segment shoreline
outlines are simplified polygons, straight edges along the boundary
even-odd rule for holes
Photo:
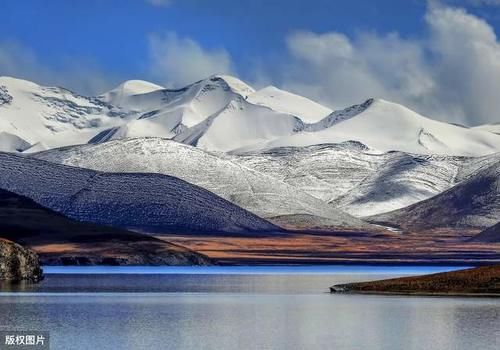
[[[402,277],[364,282],[338,284],[330,287],[330,293],[351,294],[403,295],[414,296],[450,296],[479,297],[500,297],[500,265],[486,266],[414,276]]]
[[[415,296],[420,297],[429,297],[444,298],[448,297],[481,298],[500,298],[500,294],[492,293],[436,293],[414,292],[387,292],[379,291],[381,292],[370,291],[372,292],[364,291],[350,291],[338,292],[332,291],[332,287],[330,287],[330,293],[333,294],[356,295],[389,296],[406,296],[411,297]]]

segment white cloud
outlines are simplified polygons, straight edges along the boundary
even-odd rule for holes
[[[483,20],[461,9],[436,5],[430,5],[425,19],[428,27],[428,36],[420,40],[402,38],[396,33],[382,35],[363,33],[351,38],[339,33],[318,34],[310,32],[299,32],[291,34],[287,41],[291,59],[281,72],[284,87],[309,96],[333,107],[342,107],[373,96],[387,99],[402,103],[432,117],[468,125],[500,121],[500,100],[497,95],[500,90],[500,44],[491,26]]]
[[[471,125],[500,121],[500,43],[493,29],[486,21],[461,9],[436,3],[430,3],[425,19],[427,34],[420,38],[404,38],[396,32],[383,35],[371,32],[359,33],[352,37],[336,32],[320,34],[304,31],[292,33],[287,39],[288,50],[281,65],[272,64],[281,60],[265,60],[261,57],[253,57],[244,69],[247,77],[253,75],[257,85],[273,84],[317,100],[334,108],[342,108],[370,97],[378,97],[401,103],[433,118]],[[163,35],[153,34],[149,39],[149,55],[146,54],[151,79],[170,86],[180,87],[213,74],[236,74],[228,51],[222,48],[207,48],[190,38],[180,37],[172,31]],[[120,81],[111,73],[102,71],[97,65],[82,59],[74,58],[50,65],[41,62],[34,52],[16,42],[0,42],[0,75],[10,75],[35,81],[41,84],[63,86],[84,94],[95,95],[116,85]]]
[[[231,58],[225,49],[204,49],[195,41],[189,38],[180,38],[174,32],[170,32],[163,35],[152,35],[150,39],[150,53],[152,68],[152,75],[166,85],[171,86],[183,86],[214,74],[230,74],[233,72]]]
[[[409,95],[418,94],[421,89],[429,84],[428,77],[420,75],[422,64],[422,53],[419,44],[401,40],[396,33],[381,37],[371,34],[364,34],[353,40],[340,33],[315,34],[310,32],[298,32],[288,37],[288,44],[293,60],[291,69],[287,67],[288,75],[285,79],[285,84],[287,88],[304,91],[309,90],[315,91],[316,98],[335,107],[339,107],[358,102],[362,99],[377,96],[388,98],[394,98],[397,93],[403,90]]]

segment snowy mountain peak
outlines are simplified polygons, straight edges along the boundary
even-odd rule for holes
[[[255,92],[253,88],[244,82],[237,78],[232,76],[226,75],[215,75],[209,78],[210,81],[221,81],[225,83],[230,90],[246,98],[249,95]]]
[[[23,88],[28,89],[35,89],[40,87],[39,85],[33,82],[26,80],[8,76],[0,76],[0,85],[6,86],[8,88],[15,88],[19,89]]]
[[[108,103],[118,105],[122,104],[124,99],[134,95],[144,94],[158,90],[165,89],[165,88],[159,85],[149,82],[142,80],[129,80],[122,83],[115,88],[107,92],[100,95],[98,98]]]

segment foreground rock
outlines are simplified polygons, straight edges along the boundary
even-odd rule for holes
[[[36,282],[40,281],[43,277],[43,273],[40,267],[37,254],[13,242],[6,240],[0,238],[0,280],[5,281],[17,281],[26,280]]]
[[[375,281],[335,285],[329,288],[332,293],[351,293],[384,294],[421,295],[454,296],[491,296],[500,297],[500,265],[498,265],[435,274],[413,277],[406,277]]]

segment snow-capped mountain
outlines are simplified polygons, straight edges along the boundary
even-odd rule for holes
[[[111,140],[132,137],[145,137],[152,136],[168,138],[184,143],[213,151],[228,151],[290,134],[302,128],[303,123],[297,116],[276,111],[269,107],[250,103],[247,98],[253,94],[254,90],[244,83],[234,78],[226,76],[216,76],[200,81],[179,90],[158,90],[150,93],[135,95],[119,106],[122,111],[126,113],[135,112],[141,114],[138,118],[118,127],[109,129],[100,133],[89,143],[98,143]]]
[[[138,95],[146,94],[155,91],[160,90],[164,90],[165,88],[159,85],[149,82],[141,80],[130,80],[124,82],[115,88],[99,96],[99,100],[103,101],[111,105],[119,107],[126,106],[133,97],[133,96]]]
[[[371,221],[393,225],[412,230],[417,230],[433,228],[462,228],[485,229],[498,223],[500,215],[500,159],[494,163],[471,174],[468,174],[468,178],[446,191],[426,200],[395,211],[371,217]]]
[[[147,173],[156,173],[174,176],[204,188],[261,217],[268,218],[305,214],[329,219],[330,225],[339,227],[362,228],[368,226],[364,222],[336,209],[322,200],[306,193],[268,174],[264,174],[233,161],[205,151],[173,141],[160,138],[134,138],[136,139],[117,140],[95,145],[85,145],[65,147],[34,154],[33,157],[57,163],[107,172],[128,173],[132,172]]]
[[[77,220],[149,232],[170,233],[228,233],[271,232],[280,231],[277,227],[261,218],[223,199],[204,189],[173,177],[157,174],[131,173],[107,173],[56,164],[33,158],[5,153],[0,153],[0,188],[32,199],[44,206]]]
[[[428,119],[401,105],[378,99],[370,99],[358,105],[335,111],[303,97],[272,87],[267,87],[257,91],[242,81],[230,76],[212,76],[179,89],[168,89],[146,81],[132,80],[96,97],[84,97],[62,88],[44,87],[27,81],[5,77],[0,77],[0,151],[32,153],[58,148],[35,156],[55,162],[105,171],[122,172],[149,172],[175,176],[202,187],[262,217],[322,218],[339,226],[363,225],[363,221],[353,218],[379,214],[402,208],[433,197],[474,176],[496,159],[495,152],[500,152],[500,135],[495,133],[496,125],[468,128]]]
[[[293,146],[297,147],[314,145],[326,143],[338,143],[348,141],[357,141],[377,150],[382,151],[400,151],[418,154],[428,154],[464,156],[480,156],[500,151],[500,136],[486,131],[458,126],[429,119],[401,105],[378,99],[370,99],[362,104],[350,107],[342,111],[337,111],[319,122],[308,125],[300,132],[268,142],[253,146],[253,149],[260,149]]]
[[[211,151],[240,153],[250,151],[258,151],[281,147],[299,147],[349,141],[358,141],[379,152],[400,151],[411,153],[462,156],[480,156],[500,151],[500,136],[483,128],[466,128],[426,118],[400,105],[382,100],[371,99],[361,104],[333,112],[328,108],[303,97],[272,87],[267,87],[257,91],[242,81],[230,76],[213,76],[179,89],[166,89],[156,84],[137,80],[127,81],[116,88],[97,97],[84,97],[61,88],[43,87],[27,81],[5,77],[0,78],[0,146],[2,150],[31,152],[68,145],[105,142],[110,140],[134,137],[164,137]]]
[[[113,107],[95,98],[84,97],[62,88],[50,87],[44,87],[28,81],[7,77],[0,77],[0,143],[2,151],[24,151],[35,145],[40,149],[50,148],[64,145],[85,143],[94,135],[101,130],[120,122],[125,114],[113,112]]]
[[[316,146],[275,148],[267,151],[229,156],[233,161],[280,179],[294,187],[332,204],[336,207],[355,216],[361,217],[385,212],[404,207],[436,195],[458,183],[475,171],[488,163],[489,157],[476,158],[407,154],[403,152],[378,153],[360,143],[347,142],[339,144],[328,144]]]
[[[495,134],[499,134],[500,136],[500,123],[496,123],[492,124],[486,124],[474,127],[473,128],[473,129],[478,130],[487,131],[491,132]]]
[[[383,213],[408,206],[436,195],[467,179],[480,169],[487,167],[499,158],[493,156],[476,158],[415,155],[400,152],[376,153],[361,144],[353,142],[316,146],[273,149],[269,151],[242,155],[232,155],[216,154],[161,138],[137,138],[135,139],[117,140],[95,145],[71,146],[33,154],[37,158],[57,163],[109,172],[138,172],[159,173],[174,176],[204,188],[259,216],[266,218],[306,214],[330,219],[329,225],[340,227],[362,227],[363,223],[346,214],[361,217]]]

